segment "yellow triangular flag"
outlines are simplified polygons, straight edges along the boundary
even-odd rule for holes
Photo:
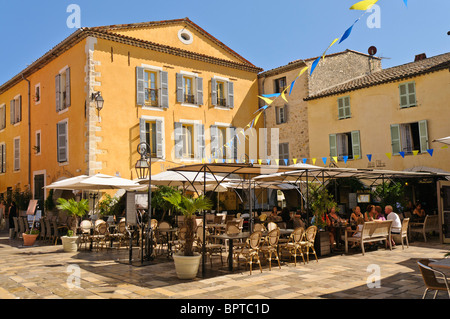
[[[279,165],[279,159],[275,159],[276,165]]]
[[[258,159],[258,164],[261,165],[262,164],[262,160],[260,159]]]
[[[269,105],[274,101],[270,99],[265,97],[259,96],[258,97],[262,99]]]
[[[386,155],[390,160],[392,155],[391,153],[386,153]]]
[[[255,124],[255,127],[257,123],[259,119],[259,118],[263,112],[260,112],[255,118],[254,126]]]
[[[333,156],[333,160],[337,163],[338,161],[338,157],[337,156]]]
[[[355,154],[354,159],[359,159],[360,155],[356,155]]]
[[[360,10],[365,11],[371,8],[378,0],[364,0],[357,3],[350,7],[350,10]]]
[[[217,158],[214,160],[216,164],[217,162],[218,164],[218,159]]]
[[[282,91],[281,96],[283,98],[288,104],[288,102],[285,96],[285,93],[287,89],[287,87]]]
[[[448,145],[445,145],[441,147],[441,149],[445,149],[448,148]]]
[[[294,164],[298,163],[297,162],[297,158],[294,158],[293,161]]]
[[[419,151],[418,150],[414,150],[413,152],[413,156],[416,156],[417,155]]]
[[[300,72],[298,76],[299,77],[305,72],[307,71],[309,67],[304,67]]]
[[[228,161],[229,163],[233,163],[233,159],[229,159]]]
[[[333,40],[333,41],[324,52],[322,56],[322,60],[325,60],[325,57],[326,53],[330,47],[334,45],[339,39],[340,38],[337,38]]]
[[[312,158],[312,162],[314,166],[316,162],[316,158]]]
[[[202,158],[202,163],[205,163],[206,161],[206,159],[204,158]]]

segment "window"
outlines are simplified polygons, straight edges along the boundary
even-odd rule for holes
[[[168,72],[163,71],[159,68],[150,66],[146,67],[136,67],[136,71],[137,83],[136,87],[137,105],[143,106],[143,107],[147,106],[165,108],[169,108],[168,89]]]
[[[0,143],[0,173],[5,173],[6,171],[6,144],[4,143]]]
[[[279,153],[280,165],[288,165],[289,163],[289,143],[280,143],[279,146]]]
[[[39,83],[35,85],[35,93],[34,97],[35,103],[36,105],[40,104],[41,98],[41,87],[40,83]]]
[[[16,137],[15,139],[14,137],[14,171],[19,171],[20,169],[20,137]]]
[[[2,105],[0,105],[0,130],[4,129],[6,126],[6,105],[4,104]]]
[[[56,97],[56,111],[59,112],[68,108],[71,104],[70,81],[70,68],[66,68],[58,74],[55,79]]]
[[[204,125],[196,123],[192,123],[176,122],[174,136],[175,134],[175,157],[181,159],[194,159],[201,160],[205,155]]]
[[[338,157],[338,160],[344,160],[344,157],[347,157],[347,159],[351,159],[360,158],[361,156],[360,135],[360,131],[354,131],[350,132],[334,134],[329,134],[330,152],[330,157]]]
[[[149,145],[151,153],[152,158],[164,158],[164,143],[163,138],[164,140],[163,131],[163,119],[161,118],[146,117],[140,119],[140,142],[145,142]]]
[[[177,102],[192,105],[203,105],[203,79],[197,76],[196,74],[192,73],[187,74],[187,72],[183,73],[177,73],[176,77],[177,89]]]
[[[60,163],[68,162],[68,124],[67,120],[65,120],[58,123],[57,124],[57,161]]]
[[[22,99],[20,95],[10,101],[10,113],[11,119],[10,117],[11,124],[15,124],[21,122],[22,116]]]
[[[416,97],[415,82],[410,82],[406,83],[403,83],[399,85],[400,100],[400,107],[402,108],[406,108],[416,106]]]
[[[402,124],[395,124],[391,125],[391,134],[392,154],[397,155],[401,154],[405,155],[409,155],[414,153],[414,151],[423,153],[427,152],[428,146],[428,141],[427,120],[417,122]]]
[[[287,86],[286,77],[281,77],[283,78],[275,79],[274,82],[274,93],[282,93],[283,91],[286,87]]]
[[[225,126],[212,125],[210,128],[211,142],[211,158],[216,159],[230,159],[235,158],[235,143],[234,145],[235,137],[235,127]]]
[[[282,124],[287,122],[287,117],[288,105],[285,104],[284,106],[275,108],[276,116],[276,124]]]
[[[338,98],[338,118],[341,119],[351,118],[350,102],[350,98],[351,97],[348,96],[344,97]]]
[[[193,35],[187,29],[183,28],[178,31],[178,37],[181,42],[187,45],[191,44],[193,41]]]
[[[217,77],[211,78],[211,102],[213,106],[223,107],[230,108],[230,109],[234,107],[234,83],[228,79]]]
[[[35,152],[35,155],[40,155],[41,153],[41,131],[39,130],[40,131],[36,131],[35,136],[35,144],[34,148]]]

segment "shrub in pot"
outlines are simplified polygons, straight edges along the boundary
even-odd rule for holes
[[[33,246],[39,234],[39,230],[33,228],[28,231],[22,234],[23,239],[24,243],[23,245],[26,246]]]
[[[185,217],[185,224],[187,228],[185,239],[184,251],[182,255],[178,254],[173,255],[177,274],[180,279],[192,279],[196,277],[202,254],[194,253],[193,246],[195,235],[195,213],[203,210],[207,210],[211,209],[213,204],[211,200],[203,196],[195,198],[186,196],[177,192],[163,198],[173,205],[175,209],[182,213]]]
[[[57,208],[61,210],[66,211],[69,217],[81,218],[87,214],[89,207],[89,202],[87,199],[83,199],[78,202],[73,199],[66,200],[62,198],[58,198],[57,202],[58,202]],[[74,233],[73,229],[68,229],[66,236],[61,237],[62,242],[64,251],[69,252],[73,252],[77,251],[78,243],[78,236]]]

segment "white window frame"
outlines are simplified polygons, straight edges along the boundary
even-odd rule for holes
[[[66,106],[67,102],[66,104],[65,102],[63,106],[63,98],[62,100],[63,92],[63,87],[64,89],[64,93],[66,89],[66,78],[67,74],[66,72],[69,67],[67,64],[65,67],[60,70],[58,74],[60,75],[59,82],[60,82],[59,87],[60,85],[60,95],[59,99],[60,107],[60,111],[57,113],[60,115],[68,111],[70,107]],[[62,81],[62,74],[64,74],[64,81]],[[71,80],[72,79],[68,80],[71,81]],[[62,109],[61,107],[62,105]]]
[[[145,78],[145,73],[146,71],[155,72],[157,73],[157,77],[156,79],[157,83],[158,97],[158,103],[161,104],[161,100],[160,102],[161,96],[160,92],[161,90],[161,79],[160,72],[164,69],[161,67],[145,64],[141,64],[141,67],[144,68],[144,80]],[[141,107],[144,109],[163,112],[163,108],[159,106],[146,105]]]
[[[179,119],[181,120],[177,121],[183,125],[192,125],[193,129],[192,135],[192,142],[193,140],[192,147],[193,157],[182,157],[180,160],[183,162],[194,162],[198,161],[196,157],[197,154],[195,153],[196,149],[196,145],[197,141],[195,137],[197,136],[196,128],[196,124],[202,124],[202,122],[198,120],[191,120]],[[184,138],[183,140],[183,148],[184,146]]]
[[[20,136],[13,138],[13,171],[16,172],[20,172],[20,152]],[[18,140],[19,141],[18,150],[16,147],[16,140]],[[18,159],[18,164],[16,167],[16,153],[18,153],[17,156],[18,154],[17,161]]]
[[[14,112],[13,110],[14,120],[13,125],[16,126],[20,125],[20,124],[22,121],[21,106],[19,102],[21,102],[21,95],[19,94],[13,98],[14,102]],[[20,120],[16,121],[17,116],[18,112],[20,115]]]
[[[161,162],[165,161],[166,157],[165,135],[165,122],[164,117],[159,117],[142,115],[140,118],[144,120],[146,122],[150,122],[161,121],[161,128],[162,134],[161,132],[162,138],[161,142],[162,146],[162,157],[160,158],[153,158],[152,156],[152,162]]]
[[[192,92],[195,98],[197,90],[197,79],[199,76],[198,74],[191,72],[181,70],[179,73],[182,75],[183,75],[183,86],[184,88],[185,80],[185,76],[194,78],[193,79],[192,88]],[[182,105],[181,106],[191,107],[196,108],[200,108],[200,105],[184,102],[180,104]]]
[[[0,132],[4,132],[3,131],[6,127],[6,104],[4,103],[0,105],[0,116],[3,114],[4,116],[4,118],[2,119],[0,117],[0,127]],[[4,123],[3,127],[1,126],[2,122],[1,119],[2,120],[3,120],[3,125]]]
[[[34,102],[35,100],[35,105],[39,105],[41,102],[42,98],[41,83],[37,83],[35,86],[35,91],[34,89],[35,95],[34,95],[35,97]],[[36,101],[36,91],[38,87],[39,89],[39,101]]]
[[[56,158],[59,165],[60,166],[64,166],[69,164],[69,127],[68,122],[69,122],[68,118],[65,119],[58,122],[57,121],[57,125],[66,122],[66,161],[64,162],[59,162],[58,158],[59,154],[58,140],[59,136],[57,134],[56,146],[57,156]]]
[[[41,130],[37,130],[36,132],[35,130],[35,146],[39,145],[39,151],[34,151],[36,152],[35,154],[36,156],[40,156],[41,155],[42,147],[42,135]],[[38,141],[38,133],[39,135],[39,144]]]
[[[286,108],[287,110],[286,104],[282,106],[279,106],[275,107],[275,111],[277,112],[276,117],[276,124],[282,124],[287,123],[287,119]],[[282,112],[283,116],[281,118],[281,114]]]

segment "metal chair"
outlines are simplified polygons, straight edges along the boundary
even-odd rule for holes
[[[426,288],[424,293],[422,299],[425,299],[427,294],[429,290],[434,290],[436,291],[433,299],[435,299],[439,291],[447,291],[450,299],[450,290],[448,282],[446,275],[442,272],[432,268],[428,266],[430,261],[429,259],[422,259],[417,262],[423,278]],[[436,274],[440,275],[442,278],[436,278]],[[442,279],[444,281],[440,282],[436,279]]]
[[[240,249],[236,249],[233,254],[234,254],[234,258],[239,266],[240,260],[240,256],[244,257],[245,261],[244,262],[250,266],[250,276],[252,273],[252,265],[254,261],[258,264],[262,274],[262,269],[259,257],[260,249],[262,234],[261,232],[253,232],[247,240],[245,246]]]

